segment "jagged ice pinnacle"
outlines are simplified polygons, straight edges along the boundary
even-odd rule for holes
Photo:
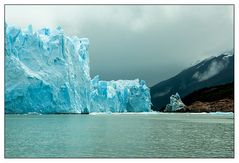
[[[170,98],[170,103],[166,105],[165,111],[172,112],[182,109],[186,106],[185,105],[181,100],[180,96],[177,92],[175,95],[171,95]]]

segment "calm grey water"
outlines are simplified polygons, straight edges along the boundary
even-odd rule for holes
[[[233,114],[191,114],[185,113],[165,114],[159,113],[157,114],[110,114],[88,115],[9,115],[5,115],[5,157],[69,157],[158,157],[162,158],[169,157],[175,157],[179,158],[184,157],[234,157],[234,135]]]

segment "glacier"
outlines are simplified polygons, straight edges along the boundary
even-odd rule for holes
[[[146,85],[145,81],[143,80],[139,81],[139,79],[131,80],[106,81],[102,81],[100,80],[98,75],[92,79],[92,90],[90,95],[91,103],[91,108],[90,106],[92,112],[143,112],[141,111],[146,112],[150,111],[150,107],[151,103],[149,89]]]
[[[151,111],[150,107],[151,103],[149,89],[146,85],[145,81],[137,79],[133,80],[103,81],[99,80],[99,75],[91,79],[90,75],[89,56],[89,40],[86,38],[70,37],[65,35],[61,27],[57,27],[54,31],[46,27],[34,32],[30,24],[27,29],[21,29],[17,27],[5,25],[5,113],[74,113],[97,112],[144,112]]]
[[[165,111],[168,112],[173,112],[183,109],[186,105],[182,102],[179,94],[177,92],[175,95],[171,95],[170,98],[170,103],[166,105]]]

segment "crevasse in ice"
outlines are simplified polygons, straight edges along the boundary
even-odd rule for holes
[[[5,113],[27,113],[31,112],[44,113],[70,113],[93,112],[124,112],[131,111],[135,112],[150,111],[150,105],[151,105],[149,89],[143,80],[139,81],[138,79],[134,80],[100,81],[98,76],[91,80],[89,68],[89,53],[88,55],[89,41],[87,38],[70,37],[64,35],[63,31],[59,26],[56,30],[52,30],[45,28],[34,32],[31,25],[27,29],[23,30],[16,27],[6,25],[5,30]]]

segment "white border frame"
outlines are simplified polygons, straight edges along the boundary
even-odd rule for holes
[[[0,142],[1,158],[1,162],[7,162],[18,161],[27,162],[32,161],[36,162],[49,161],[49,162],[54,161],[60,162],[65,161],[67,162],[70,161],[74,162],[83,161],[87,162],[92,161],[112,162],[113,161],[119,162],[124,161],[138,161],[136,162],[147,161],[157,162],[161,161],[166,162],[177,161],[185,163],[190,162],[213,161],[217,161],[218,163],[226,161],[238,162],[238,151],[239,151],[237,143],[238,137],[237,123],[238,111],[237,111],[239,104],[238,97],[239,89],[237,86],[239,81],[237,76],[238,72],[238,47],[238,31],[239,27],[238,22],[239,18],[238,17],[238,11],[239,7],[238,0],[160,0],[162,1],[156,0],[113,0],[81,0],[80,3],[75,0],[16,0],[2,0],[0,3],[1,8],[0,11],[1,16],[0,27],[0,35],[1,39],[0,43],[0,64],[2,72],[0,74],[0,97],[1,107],[0,112],[1,110],[0,117],[1,121],[0,122],[0,130],[2,131],[0,136],[1,140]],[[235,145],[234,149],[235,155],[235,159],[216,159],[218,160],[212,159],[181,159],[177,160],[173,159],[159,159],[161,160],[155,159],[131,159],[127,160],[115,159],[84,159],[80,160],[76,159],[20,159],[4,159],[4,5],[6,4],[234,4],[234,18],[235,22],[234,27],[234,49],[235,63],[234,76],[235,90],[234,88],[235,94],[235,115],[234,123],[235,129],[235,138],[234,136]]]

